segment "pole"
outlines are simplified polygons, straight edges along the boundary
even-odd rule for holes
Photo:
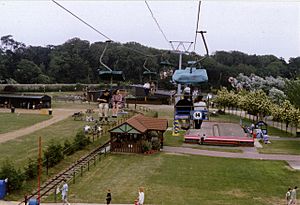
[[[41,198],[40,193],[40,184],[41,178],[40,180],[41,176],[41,170],[42,166],[41,161],[42,148],[41,141],[41,137],[39,137],[39,141],[38,145],[39,144],[38,159],[39,166],[38,173],[38,201],[40,205],[40,196]]]
[[[175,100],[175,104],[180,100],[181,88],[181,84],[178,84],[177,92],[177,96]],[[182,52],[180,52],[179,55],[179,68],[177,69],[181,70],[182,68]]]

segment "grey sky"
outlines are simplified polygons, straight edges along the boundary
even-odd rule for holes
[[[250,54],[271,54],[286,58],[300,56],[300,2],[282,2],[218,1],[202,1],[200,24],[200,29],[207,31],[206,37],[210,53],[219,50],[238,50]],[[50,44],[55,45],[60,44],[73,37],[78,37],[92,42],[105,40],[105,39],[69,14],[50,1],[0,1],[0,36],[11,34],[15,40],[23,42],[27,45],[39,45],[44,46]],[[84,19],[113,40],[121,42],[135,41],[148,46],[159,48],[170,49],[154,22],[143,0],[142,1],[57,1],[61,4]],[[196,24],[198,1],[147,1],[160,24],[168,39],[193,41]],[[199,35],[196,52],[204,54],[202,43]]]

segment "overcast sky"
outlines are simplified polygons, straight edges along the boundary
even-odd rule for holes
[[[230,51],[237,50],[250,54],[272,54],[278,57],[283,57],[287,60],[291,57],[300,56],[300,2],[293,2],[225,1],[202,1],[200,23],[200,30],[207,30],[206,38],[210,53],[220,50]],[[27,45],[40,45],[40,46],[61,44],[70,38],[77,37],[91,42],[107,40],[50,1],[0,1],[0,36],[11,34],[15,40],[23,42]],[[149,12],[144,1],[57,1],[61,4],[82,18],[102,32],[114,41],[123,42],[135,41],[145,45],[157,48],[171,49],[158,29]],[[175,40],[194,41],[198,1],[148,1],[155,16],[169,40]],[[200,54],[205,54],[200,36],[198,37],[196,51]]]

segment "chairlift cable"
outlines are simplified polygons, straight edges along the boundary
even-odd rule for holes
[[[51,1],[53,2],[60,7],[69,13],[76,18],[89,27],[95,31],[102,36],[109,40],[111,40],[111,39],[97,29],[82,19],[78,16],[73,13],[69,10],[54,0]]]
[[[193,50],[195,53],[197,39],[198,29],[200,17],[200,11],[201,5],[201,1],[199,1],[198,9],[197,18],[196,29],[195,33],[194,46],[194,50]]]
[[[166,36],[157,20],[154,15],[148,3],[147,2],[146,0],[145,3],[148,9],[151,14],[152,17],[156,24],[158,28],[162,34],[164,38],[171,47],[174,51],[174,48],[172,44],[170,42]]]
[[[114,41],[107,36],[91,25],[77,15],[72,12],[54,0],[50,0],[54,3],[73,16],[92,29],[100,35],[104,37],[108,40],[112,42],[116,42]],[[162,54],[158,54],[154,55],[148,54],[143,53],[143,52],[133,48],[128,47],[122,44],[121,45],[121,46],[127,49],[135,52],[146,57],[153,57],[151,58],[156,57],[162,55]],[[163,53],[163,54],[169,52],[167,51]]]

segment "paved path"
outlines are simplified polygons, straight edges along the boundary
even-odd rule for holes
[[[83,109],[53,109],[53,116],[51,119],[40,122],[31,126],[19,129],[11,132],[0,134],[0,143],[3,143],[10,140],[26,135],[31,133],[49,126],[55,123],[65,119],[70,116],[75,112],[81,111]],[[31,113],[38,114],[41,112],[38,110],[31,110],[19,109],[15,111],[18,113]],[[0,109],[0,112],[10,112],[10,110],[8,109]]]
[[[190,154],[195,155],[199,155],[215,157],[236,158],[250,159],[271,160],[280,160],[287,161],[292,168],[300,170],[300,156],[298,155],[291,155],[271,154],[260,154],[256,152],[253,150],[249,149],[249,151],[245,151],[242,153],[235,153],[227,152],[213,151],[203,150],[190,148],[182,147],[176,147],[164,146],[163,150],[164,152],[173,153]]]

